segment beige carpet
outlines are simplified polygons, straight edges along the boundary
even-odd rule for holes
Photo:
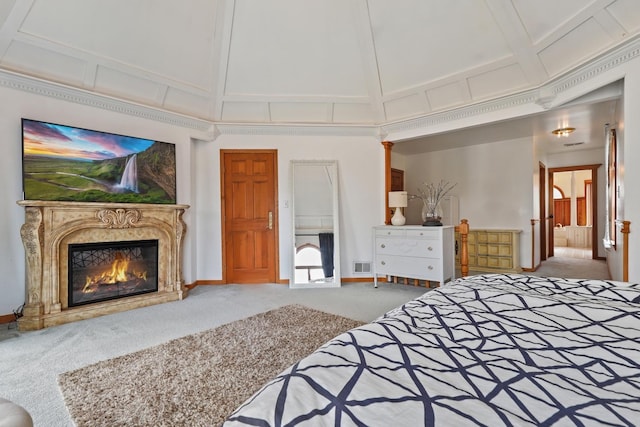
[[[267,381],[295,362],[340,333],[362,324],[357,321],[311,309],[300,305],[289,305],[206,331],[177,339],[157,346],[102,362],[60,375],[58,381],[71,416],[77,426],[206,426],[219,425],[239,405],[256,391]]]

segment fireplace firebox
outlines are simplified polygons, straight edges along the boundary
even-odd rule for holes
[[[72,307],[120,298],[158,291],[158,240],[139,240],[135,241],[127,241],[92,243],[68,244],[68,306]]]

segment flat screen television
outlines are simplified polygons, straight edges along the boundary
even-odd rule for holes
[[[23,169],[23,191],[25,200],[125,203],[145,203],[176,204],[176,161],[174,144],[92,130],[23,118],[22,123]]]

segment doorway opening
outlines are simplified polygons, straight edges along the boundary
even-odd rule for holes
[[[588,259],[598,259],[597,252],[597,190],[597,169],[599,165],[580,166],[549,169],[549,205],[552,221],[548,230],[549,256]]]

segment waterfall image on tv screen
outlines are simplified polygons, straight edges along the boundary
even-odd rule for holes
[[[27,119],[22,119],[23,165],[23,182],[24,200],[125,203],[149,203],[176,204],[176,164],[174,144]]]

